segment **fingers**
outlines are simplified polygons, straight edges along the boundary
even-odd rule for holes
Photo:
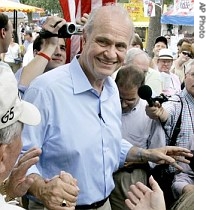
[[[89,17],[89,14],[86,13],[85,12],[81,18],[76,20],[76,24],[83,25],[81,26],[85,25],[85,24],[87,21]]]
[[[49,178],[44,179],[45,183],[47,183],[51,181],[56,178],[59,178],[59,175],[55,175],[55,176],[49,179]]]
[[[77,197],[79,192],[79,189],[77,185],[77,180],[72,177],[72,175],[64,171],[61,171],[59,177],[65,184],[63,187],[64,191],[63,193],[63,197],[66,201],[67,206],[71,207],[72,206],[76,206]]]
[[[156,192],[157,191],[161,190],[160,186],[158,184],[155,180],[152,175],[149,177],[149,183],[151,187],[152,190]]]
[[[171,165],[177,169],[181,171],[183,171],[183,169],[176,161],[170,164]]]
[[[152,190],[148,187],[142,183],[141,182],[137,182],[135,185],[131,185],[130,187],[130,191],[128,192],[129,198],[132,202],[132,203],[136,204],[138,203],[140,199],[142,199],[147,192],[152,192]]]
[[[166,146],[167,154],[169,155],[173,154],[174,155],[180,155],[187,156],[191,156],[191,154],[192,154],[190,150],[186,148],[175,146]]]
[[[190,160],[185,158],[184,156],[175,156],[173,157],[176,161],[188,164],[190,163]]]
[[[133,192],[133,188],[135,187],[135,191],[137,189],[135,185],[132,185],[132,190],[130,185],[130,190],[132,191],[128,191],[127,195],[128,193],[128,197],[132,204],[136,205],[139,201],[138,194],[136,197],[136,192]]]
[[[159,101],[155,101],[154,104],[154,106],[159,108],[162,107],[162,106]]]
[[[77,180],[74,178],[73,178],[71,174],[64,172],[66,171],[61,171],[59,176],[61,180],[65,182],[66,183],[70,184],[77,187]]]
[[[69,209],[70,207],[75,208],[79,191],[78,192],[77,186],[73,186],[72,184],[66,183],[68,180],[72,180],[73,178],[71,175],[65,172],[61,172],[60,174],[55,176],[49,180],[48,181],[48,182],[45,181],[46,186],[45,187],[45,191],[51,192],[49,193],[43,193],[43,195],[42,199],[44,203],[48,209],[54,209],[58,210],[60,209],[64,210],[65,209]],[[66,207],[61,206],[63,202],[64,199],[66,202]]]
[[[126,198],[125,203],[130,210],[134,209],[135,205],[129,200],[131,199],[127,199]]]
[[[56,33],[58,33],[58,31],[65,23],[66,25],[66,21],[63,19],[59,17],[55,16],[48,16],[46,20],[42,27],[44,27],[42,28],[48,31],[55,34]]]
[[[134,209],[136,205],[138,205],[139,204],[141,199],[143,199],[145,194],[149,191],[150,192],[152,192],[147,186],[140,182],[138,182],[134,185],[131,185],[130,187],[130,191],[128,193],[128,198],[130,199],[126,199],[125,202],[129,209]]]
[[[27,151],[27,152],[23,154],[18,161],[18,162],[15,166],[15,176],[18,177],[22,177],[20,176],[24,177],[28,169],[33,165],[39,161],[39,156],[41,153],[41,149],[37,148],[31,148],[31,149]]]
[[[20,157],[18,161],[18,165],[21,164],[21,163],[26,161],[32,158],[37,157],[41,154],[41,149],[39,148],[34,147],[32,148],[26,152]]]
[[[185,163],[185,160],[182,159],[186,159],[184,158],[187,157],[193,157],[193,155],[190,150],[187,149],[182,147],[172,146],[168,146],[160,148],[161,152],[165,154],[166,154],[167,157],[173,157],[172,159],[170,158],[168,158],[168,163],[170,159],[171,163],[175,161],[172,161],[173,158],[175,158],[175,160],[183,161],[181,160],[183,160]],[[179,158],[180,157],[182,158]]]
[[[137,194],[138,194],[138,198],[141,198],[143,194],[147,193],[148,192],[152,192],[152,190],[148,187],[142,183],[141,182],[137,182],[136,185],[138,189]]]

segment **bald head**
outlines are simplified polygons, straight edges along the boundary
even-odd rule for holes
[[[130,43],[134,36],[134,26],[132,21],[128,13],[124,8],[119,5],[106,5],[108,6],[103,6],[95,9],[91,12],[87,21],[84,27],[84,31],[88,34],[89,34],[94,30],[97,28],[102,29],[105,31],[107,29],[106,26],[109,27],[109,24],[111,24],[112,28],[116,30],[121,31],[121,27],[125,28],[128,28],[126,29],[128,33],[129,34],[125,34],[128,35],[130,39]],[[117,27],[115,23],[120,23],[123,22],[122,27],[121,24],[118,24],[118,29]]]
[[[125,64],[128,64],[133,63],[131,64],[137,65],[142,69],[143,69],[144,72],[147,72],[149,67],[150,59],[150,58],[147,53],[142,50],[138,48],[132,48],[128,50],[126,54],[125,60]]]

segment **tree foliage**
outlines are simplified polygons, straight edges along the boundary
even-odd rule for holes
[[[35,0],[20,0],[20,4],[21,3],[33,6],[39,7],[45,9],[47,15],[48,14],[52,14],[59,13],[57,14],[62,15],[62,11],[60,5],[59,0],[37,0],[39,1]]]

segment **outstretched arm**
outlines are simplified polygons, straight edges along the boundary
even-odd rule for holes
[[[184,170],[183,169],[177,162],[177,161],[185,163],[187,163],[191,162],[184,157],[192,157],[193,155],[190,150],[189,150],[185,148],[174,146],[167,146],[159,148],[151,149],[144,149],[134,146],[129,150],[129,151],[126,158],[126,162],[133,162],[142,163],[146,163],[149,161],[150,161],[157,164],[170,164],[180,170]]]
[[[34,55],[35,57],[24,67],[23,68],[19,83],[21,85],[25,86],[29,86],[32,80],[36,78],[38,76],[44,73],[45,69],[47,65],[50,60],[42,56],[37,56],[38,51],[34,49]],[[42,28],[54,34],[58,34],[58,30],[67,22],[65,20],[59,17],[55,16],[49,16],[46,20]],[[42,43],[40,52],[44,54],[50,59],[54,53],[58,44],[59,38],[57,37],[50,37],[43,40],[43,45]],[[57,24],[55,23],[60,22]]]

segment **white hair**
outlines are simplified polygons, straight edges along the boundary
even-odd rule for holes
[[[24,124],[19,121],[16,122],[4,128],[0,129],[0,144],[10,144],[16,136],[21,135],[22,130],[23,126],[23,125]]]
[[[134,48],[129,49],[126,54],[126,56],[124,62],[126,64],[127,64],[133,61],[134,58],[138,55],[145,56],[149,62],[150,60],[150,58],[148,54],[144,51],[139,48],[132,47]]]

